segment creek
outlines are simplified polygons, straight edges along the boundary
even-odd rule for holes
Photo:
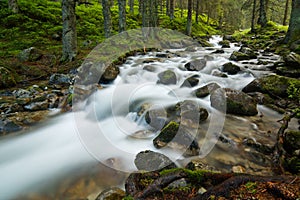
[[[152,140],[158,133],[151,130],[145,121],[144,115],[137,114],[145,103],[151,104],[152,108],[162,108],[187,99],[196,101],[202,107],[206,108],[210,114],[208,119],[200,125],[197,131],[199,135],[198,139],[201,149],[199,156],[204,163],[220,171],[230,172],[233,167],[240,167],[247,173],[267,175],[272,174],[270,167],[271,161],[269,157],[257,152],[242,144],[246,138],[270,147],[274,145],[277,131],[281,124],[277,122],[283,116],[262,105],[258,105],[259,115],[248,117],[222,114],[211,106],[209,96],[204,98],[198,98],[192,93],[195,89],[213,82],[218,84],[222,87],[240,90],[254,79],[272,73],[267,69],[268,65],[258,64],[258,59],[274,63],[280,58],[276,55],[260,53],[259,58],[243,62],[232,62],[241,67],[242,71],[226,78],[212,75],[217,72],[221,73],[220,69],[223,64],[227,63],[232,52],[241,48],[233,43],[229,48],[224,48],[225,53],[211,54],[222,47],[218,44],[222,37],[214,36],[209,40],[213,47],[197,47],[194,52],[183,49],[169,49],[159,53],[167,56],[157,56],[158,52],[150,52],[128,57],[125,63],[119,66],[121,75],[111,84],[104,85],[104,89],[98,90],[82,103],[80,111],[68,113],[56,116],[29,132],[3,137],[0,141],[0,199],[13,199],[21,196],[32,197],[36,193],[44,195],[50,198],[70,198],[79,193],[84,197],[107,187],[122,184],[127,173],[135,171],[134,158],[139,151],[150,150],[160,152],[167,156],[180,165],[184,165],[193,158],[185,158],[180,151],[169,148],[156,149],[153,145]],[[169,85],[157,84],[158,74],[169,68],[177,74],[177,84]],[[184,64],[197,58],[205,58],[207,62],[205,67],[200,71],[189,71],[183,70]],[[195,75],[199,78],[199,84],[193,88],[187,87],[181,87],[185,79]],[[81,186],[82,191],[72,192],[68,187],[77,188],[80,179],[89,180],[89,184]],[[222,133],[227,142],[219,142],[216,135]]]

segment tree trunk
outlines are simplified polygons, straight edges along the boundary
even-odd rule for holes
[[[126,30],[126,0],[118,0],[119,16],[119,32],[122,32]]]
[[[142,5],[142,26],[145,27],[155,27],[157,26],[158,18],[158,0],[142,0],[141,7]]]
[[[291,14],[288,31],[284,40],[285,43],[289,43],[289,44],[298,40],[300,40],[300,0],[292,0],[292,9]]]
[[[287,18],[289,6],[289,0],[286,0],[285,6],[285,10],[284,14],[283,23],[284,26],[287,25]]]
[[[166,0],[166,15],[169,16],[170,16],[170,0]]]
[[[195,20],[198,25],[199,10],[200,4],[200,0],[196,0],[196,5],[195,14],[196,12],[195,16]]]
[[[187,19],[186,30],[186,34],[190,36],[191,35],[192,23],[192,8],[193,2],[192,0],[188,0],[188,14]]]
[[[110,2],[111,4],[110,0],[102,0],[102,9],[104,20],[104,27],[105,37],[107,38],[111,36],[112,24],[111,19]]]
[[[130,9],[130,13],[133,14],[134,14],[134,0],[129,0],[128,2]]]
[[[256,30],[255,29],[255,19],[256,5],[256,0],[253,0],[253,5],[252,14],[251,27],[251,31],[253,34]]]
[[[262,26],[263,27],[265,27],[267,25],[267,21],[266,10],[265,0],[260,0],[259,16],[258,20],[258,24]]]
[[[180,10],[181,12],[180,13],[182,19],[183,16],[183,0],[180,0]]]
[[[174,8],[175,4],[174,6],[174,0],[169,0],[170,4],[169,12],[171,12],[169,14],[171,15],[169,15],[171,20],[175,19],[174,18]]]
[[[8,7],[12,12],[16,14],[17,13],[19,12],[19,8],[18,5],[17,0],[8,0]]]
[[[74,60],[77,54],[77,38],[76,25],[75,4],[75,0],[63,0],[62,3],[62,16],[63,24],[62,45],[62,51],[63,49],[62,61],[70,61]]]

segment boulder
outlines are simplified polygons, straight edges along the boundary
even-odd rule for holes
[[[189,71],[199,71],[205,68],[206,66],[207,61],[204,59],[198,59],[191,61],[185,64],[184,67]]]
[[[165,109],[150,109],[152,110],[148,110],[145,115],[145,120],[149,125],[157,130],[161,130],[164,126],[166,124],[167,118],[167,113]]]
[[[223,40],[219,42],[219,45],[223,46],[221,47],[224,48],[230,48],[230,41],[226,40]]]
[[[270,75],[268,76],[257,79],[254,80],[246,86],[244,87],[242,91],[247,93],[256,92],[260,92],[268,94],[274,97],[281,97],[285,98],[288,97],[288,89],[290,85],[291,81],[300,85],[300,81],[299,80],[287,77],[275,75]]]
[[[229,59],[235,61],[239,61],[252,59],[246,54],[241,52],[235,51],[234,51],[231,55]]]
[[[175,121],[171,121],[163,128],[157,137],[153,139],[153,143],[156,148],[162,148],[168,145],[169,145],[184,151],[185,155],[198,155],[200,149],[198,143],[195,139],[195,137],[188,132],[189,131],[182,127],[176,122]]]
[[[222,54],[226,52],[222,49],[218,49],[213,52],[211,53],[214,54]]]
[[[300,68],[300,55],[294,52],[292,52],[287,55],[283,57],[283,59],[285,62],[286,66],[294,68]]]
[[[175,163],[166,156],[160,153],[151,151],[149,150],[145,150],[147,151],[143,151],[137,154],[135,159],[134,162],[138,170],[150,171],[154,171],[159,170],[176,168],[177,167]]]
[[[33,62],[38,60],[42,58],[43,54],[42,54],[41,50],[35,48],[35,47],[31,47],[27,49],[25,49],[19,53],[18,58],[21,62]]]
[[[199,82],[199,79],[197,77],[199,76],[193,76],[188,78],[183,82],[184,83],[180,86],[183,87],[192,87],[196,86]]]
[[[249,58],[252,59],[256,59],[257,58],[257,54],[250,48],[248,47],[244,47],[244,46],[240,48],[239,51],[240,52],[245,54],[248,55]]]
[[[233,114],[251,116],[258,114],[257,108],[257,104],[253,98],[245,93],[241,91],[235,90],[228,88],[219,88],[212,93],[210,97],[211,102],[211,106],[221,111],[225,112],[229,114]]]
[[[72,84],[73,81],[70,75],[62,74],[54,73],[56,74],[52,74],[50,77],[49,82],[50,85],[68,85]]]
[[[22,127],[14,122],[8,119],[1,119],[0,122],[0,134],[5,134],[18,131],[22,130]]]
[[[296,154],[294,153],[298,150],[300,150],[300,131],[287,131],[284,138],[283,145],[284,149],[291,155]]]
[[[171,70],[167,70],[165,71],[164,71],[158,74],[158,77],[159,79],[157,83],[168,85],[175,84],[177,83],[177,78],[175,72],[174,72]]]
[[[0,67],[0,88],[6,88],[11,87],[16,85],[16,81],[15,79],[17,75],[10,70],[4,67]]]
[[[110,83],[116,79],[120,72],[119,67],[118,67],[114,65],[109,65],[105,70],[101,77],[99,82],[100,84],[103,83],[105,84]]]
[[[213,92],[215,90],[221,87],[216,83],[210,83],[206,85],[200,88],[199,88],[194,91],[196,96],[199,98],[202,98],[207,96]]]
[[[125,191],[121,189],[116,187],[111,187],[113,188],[109,188],[103,191],[97,196],[96,200],[122,200],[126,195]]]
[[[225,63],[222,67],[222,71],[225,72],[229,73],[228,74],[232,75],[236,74],[241,71],[241,68],[240,67],[236,65],[231,62],[227,62],[229,63]]]

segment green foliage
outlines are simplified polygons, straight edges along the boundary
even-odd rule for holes
[[[127,196],[122,199],[123,200],[133,200],[135,199],[131,196]]]
[[[192,170],[181,168],[175,168],[173,169],[167,169],[160,172],[160,174],[161,176],[166,175],[172,173],[181,172],[181,171],[187,174],[189,181],[193,183],[194,184],[201,184],[201,183],[203,180],[204,175],[207,173],[213,173],[213,172],[205,170]]]
[[[257,184],[254,182],[247,182],[245,185],[245,186],[249,193],[254,194],[257,192]]]

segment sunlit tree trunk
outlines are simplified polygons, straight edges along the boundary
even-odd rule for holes
[[[12,12],[16,14],[17,13],[19,12],[19,8],[18,5],[17,0],[8,0],[8,7]]]
[[[292,9],[291,14],[288,31],[284,40],[285,43],[291,43],[300,40],[300,0],[292,0]]]
[[[263,27],[265,27],[267,25],[267,21],[266,10],[265,0],[260,0],[259,16],[258,20],[258,24],[262,26]]]
[[[190,36],[191,35],[192,23],[192,8],[193,2],[192,0],[188,0],[188,14],[187,19],[186,30],[186,34]]]
[[[110,3],[112,3],[108,0],[102,0],[102,9],[104,20],[104,27],[105,37],[107,38],[111,36],[112,25],[111,18]]]
[[[255,19],[256,5],[256,0],[253,0],[253,6],[252,13],[251,28],[251,32],[255,32]]]
[[[288,13],[289,5],[290,1],[288,0],[286,0],[285,7],[285,9],[283,21],[283,25],[287,25],[287,21]]]
[[[63,23],[62,44],[62,51],[63,49],[62,61],[70,61],[74,60],[77,54],[77,38],[76,25],[75,4],[75,0],[62,0],[62,17]]]
[[[119,32],[122,32],[126,30],[126,0],[118,0],[119,16]]]

